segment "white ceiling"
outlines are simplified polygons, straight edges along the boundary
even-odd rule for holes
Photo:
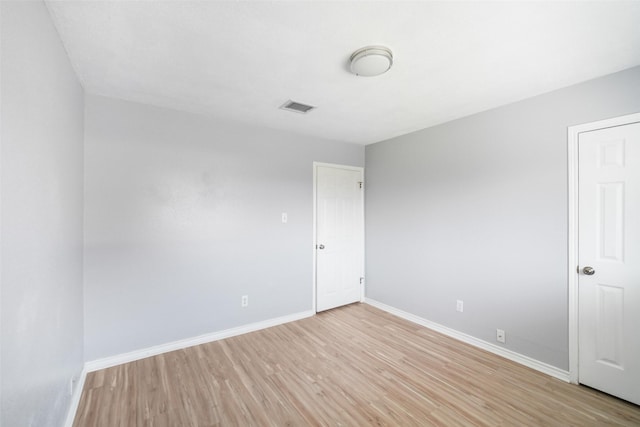
[[[216,117],[331,139],[363,144],[376,142],[627,68],[640,64],[640,2],[400,2],[188,1],[49,1],[47,5],[86,92],[211,115]],[[374,44],[385,45],[394,51],[394,65],[388,73],[378,77],[356,77],[348,71],[348,58],[355,49]],[[306,116],[278,109],[288,99],[319,107]]]

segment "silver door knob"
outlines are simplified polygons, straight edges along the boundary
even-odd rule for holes
[[[595,273],[595,269],[589,266],[587,266],[582,269],[584,270],[582,270],[585,275],[594,275]]]
[[[318,247],[318,249],[323,249],[326,247],[322,244],[321,243]]]

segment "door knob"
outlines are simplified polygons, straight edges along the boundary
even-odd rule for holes
[[[594,275],[595,273],[595,269],[589,266],[587,266],[582,269],[584,270],[582,270],[585,275]]]
[[[318,249],[323,249],[326,247],[322,244],[321,243],[318,247]]]

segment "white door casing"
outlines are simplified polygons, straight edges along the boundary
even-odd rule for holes
[[[640,253],[640,114],[570,128],[570,159],[575,161],[570,183],[570,271],[570,342],[570,372],[572,381],[590,386],[640,405]],[[592,276],[584,269],[589,267],[594,269]]]
[[[314,204],[315,242],[314,251],[316,312],[321,311],[363,300],[364,228],[363,197],[363,169],[358,167],[314,163]]]

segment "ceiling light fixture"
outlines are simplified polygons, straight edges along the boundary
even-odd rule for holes
[[[389,70],[393,63],[393,55],[391,50],[382,46],[368,46],[357,50],[350,56],[350,68],[353,73],[358,76],[377,76],[383,74]]]

